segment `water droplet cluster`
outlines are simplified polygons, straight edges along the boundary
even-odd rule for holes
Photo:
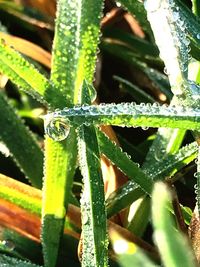
[[[185,21],[180,15],[179,8],[173,0],[163,0],[165,1],[155,0],[152,6],[152,1],[146,0],[145,5],[147,11],[148,17],[155,35],[156,42],[159,48],[161,57],[164,61],[166,67],[166,71],[169,77],[170,82],[174,95],[182,95],[184,91],[184,81],[187,80],[188,70],[188,64],[190,48],[189,46],[190,42],[187,36],[186,25]]]
[[[52,76],[51,78],[55,84],[64,94],[68,101],[68,105],[71,105],[78,96],[82,85],[83,79],[87,79],[91,83],[92,83],[96,60],[97,47],[99,40],[100,22],[102,11],[102,1],[95,2],[91,0],[86,1],[78,0],[68,2],[67,6],[63,1],[59,1],[57,12],[58,14],[56,22],[56,29],[53,47],[53,53]]]
[[[66,108],[62,110],[58,110],[53,113],[47,115],[46,120],[45,118],[46,124],[45,122],[46,133],[53,137],[55,132],[56,133],[60,125],[61,129],[60,128],[61,134],[66,128],[68,133],[70,127],[78,127],[82,125],[93,125],[91,124],[100,125],[115,125],[123,127],[144,127],[146,130],[146,127],[157,127],[178,128],[196,130],[200,130],[200,110],[182,106],[171,106],[167,107],[166,105],[160,106],[157,102],[152,105],[148,103],[146,104],[142,103],[138,105],[134,103],[122,103],[120,104],[108,104],[75,106],[75,107],[70,109]]]

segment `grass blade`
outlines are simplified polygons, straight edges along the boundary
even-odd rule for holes
[[[60,242],[60,238],[63,234],[64,220],[71,190],[72,185],[72,181],[75,170],[76,164],[76,142],[75,133],[72,129],[66,141],[58,142],[46,137],[45,142],[45,167],[44,171],[45,179],[43,187],[42,221],[43,222],[42,229],[42,238],[44,253],[44,257],[46,266],[52,267],[56,265],[58,251]],[[75,154],[69,152],[69,147]],[[70,167],[69,164],[73,164]]]
[[[135,85],[125,79],[122,78],[118,76],[114,76],[113,78],[119,82],[122,87],[123,88],[132,96],[137,103],[142,103],[140,102],[147,103],[153,103],[156,101],[150,95]]]
[[[136,1],[126,0],[121,0],[119,1],[122,5],[122,6],[126,8],[132,15],[136,17],[140,24],[148,34],[150,34],[151,38],[152,33],[151,28],[147,20],[147,17],[145,9],[143,3],[137,0]]]
[[[174,228],[174,223],[169,212],[168,208],[171,204],[170,202],[171,196],[167,189],[165,185],[158,182],[155,186],[152,197],[152,215],[153,223],[155,231],[154,234],[154,238],[162,258],[163,262],[166,267],[173,267],[182,266],[189,267],[196,266],[196,264],[194,256],[185,237],[179,232]]]
[[[104,187],[102,175],[100,171],[101,167],[100,162],[100,156],[98,143],[96,131],[94,126],[81,126],[78,130],[78,146],[79,162],[80,168],[83,178],[84,185],[81,200],[82,222],[82,266],[84,267],[89,266],[94,267],[98,266],[100,267],[104,267],[108,266],[107,249],[108,249],[106,213],[105,212],[105,204]],[[84,82],[84,87],[82,91],[82,98],[81,102],[86,103],[91,103],[90,91],[88,85]]]
[[[98,140],[100,148],[101,153],[102,153],[113,163],[123,172],[136,183],[140,186],[143,191],[149,194],[151,193],[152,186],[152,182],[139,167],[138,164],[134,163],[128,156],[127,154],[123,153],[120,147],[116,145],[111,141],[109,139],[105,134],[98,130],[97,132],[98,136]]]
[[[11,257],[4,255],[0,254],[0,265],[7,267],[16,267],[14,266],[23,267],[39,267],[39,265],[33,264],[32,263],[23,261],[16,258]]]
[[[52,72],[51,79],[57,87],[59,87],[65,96],[67,105],[77,104],[78,98],[84,79],[85,79],[92,84],[95,67],[97,47],[99,40],[100,26],[100,21],[103,5],[103,1],[99,0],[94,2],[93,0],[77,0],[73,1],[67,0],[59,0],[57,8],[58,6],[56,25],[56,29],[53,47],[52,66]]]
[[[178,128],[188,130],[200,130],[200,123],[199,125],[200,118],[200,110],[184,107],[168,106],[170,107],[162,106],[156,103],[154,105],[141,103],[139,106],[134,103],[122,103],[120,104],[101,104],[97,106],[89,106],[77,107],[70,109],[59,110],[46,116],[47,122],[47,128],[51,127],[57,121],[67,126],[64,127],[74,126],[76,127],[84,124],[91,125],[89,124],[100,125],[114,125],[124,127],[155,127]]]
[[[0,43],[0,55],[1,53],[0,62],[0,71],[6,75],[16,84],[28,93],[39,101],[47,105],[48,104],[54,107],[55,106],[64,107],[61,105],[57,105],[57,103],[63,103],[63,98],[61,94],[57,93],[55,89],[43,75],[39,73],[37,69],[26,60],[17,52],[13,49],[6,45],[4,41],[1,38]]]
[[[25,126],[21,120],[16,114],[2,93],[0,93],[0,114],[1,112],[0,121],[1,128],[0,135],[0,139],[8,148],[10,153],[17,164],[32,184],[34,186],[41,189],[42,183],[43,154],[33,135]]]
[[[195,142],[189,145],[184,147],[179,150],[176,154],[168,156],[163,160],[157,163],[157,166],[152,166],[152,169],[146,175],[153,180],[157,180],[160,179],[164,180],[165,178],[175,174],[175,173],[195,159],[197,155],[198,147]],[[144,195],[144,193],[139,186],[135,184],[133,180],[131,180],[110,195],[106,202],[108,217],[109,217],[117,213],[122,209],[129,205],[133,202],[139,198]],[[118,163],[116,160],[115,164],[117,165]]]
[[[57,6],[56,26],[53,47],[51,79],[63,96],[64,106],[71,106],[78,103],[79,92],[81,91],[84,78],[92,83],[96,59],[97,46],[99,41],[100,23],[103,5],[103,1],[82,0],[81,1],[59,0]],[[64,208],[67,209],[68,199],[67,199],[70,194],[72,183],[72,178],[75,170],[77,155],[76,143],[77,143],[75,131],[71,129],[67,142],[62,144],[48,139],[46,140],[45,165],[46,172],[45,177],[43,204],[43,243],[45,254],[45,261],[48,266],[55,266],[58,249],[63,227],[64,217]],[[57,191],[60,196],[60,200],[59,207],[60,212],[58,223],[57,212],[57,205],[50,207],[48,201],[56,203],[57,199]],[[53,229],[53,235],[49,241],[49,227]],[[58,225],[55,231],[54,227],[54,223]],[[58,179],[61,182],[57,183]],[[60,177],[60,172],[62,172]]]

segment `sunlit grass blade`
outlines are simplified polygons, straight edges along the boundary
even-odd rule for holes
[[[114,250],[117,255],[117,258],[120,265],[120,267],[128,267],[132,266],[137,267],[156,267],[156,266],[144,253],[144,252],[133,243],[126,240],[121,236],[115,232],[111,232],[111,237],[112,245]]]
[[[123,153],[123,152],[120,147],[116,145],[103,133],[99,130],[98,131],[98,140],[100,148],[101,153],[103,154],[113,163],[123,172],[131,179],[140,186],[143,191],[149,194],[151,193],[152,185],[152,180],[139,168],[138,164],[134,163],[129,157],[127,154]]]
[[[98,125],[114,125],[124,127],[153,127],[178,128],[188,130],[200,130],[200,110],[179,106],[180,107],[172,106],[166,107],[165,105],[161,106],[158,104],[147,104],[141,103],[139,106],[134,103],[122,103],[120,104],[104,104],[89,106],[73,107],[75,108],[59,110],[46,116],[47,124],[46,128],[51,128],[56,121],[66,125],[66,127],[73,126],[77,127],[84,124],[91,125],[91,124]]]
[[[156,161],[161,161],[170,154],[172,154],[176,153],[179,149],[181,145],[186,132],[185,130],[175,129],[170,129],[160,128],[157,133],[156,139],[153,142],[148,152],[143,165],[143,169],[149,169],[149,167],[153,166]]]
[[[154,238],[162,258],[163,262],[166,267],[172,267],[183,266],[188,267],[197,266],[196,261],[186,238],[183,234],[179,232],[175,229],[174,222],[168,209],[171,204],[170,202],[172,198],[165,185],[158,182],[155,186],[152,197],[152,217],[154,228]]]
[[[156,167],[149,168],[149,173],[145,174],[153,180],[164,180],[167,176],[169,180],[169,177],[173,175],[185,166],[195,159],[197,155],[198,147],[195,142],[191,144],[182,148],[176,153],[173,155],[169,155],[164,159],[157,163]],[[130,180],[116,191],[112,193],[108,199],[106,200],[108,217],[118,212],[139,198],[144,195],[144,193],[139,186],[135,184],[133,180]]]
[[[194,103],[198,104],[199,99],[199,95],[200,89],[198,85],[193,82],[188,80],[188,69],[190,49],[190,41],[187,34],[187,29],[188,25],[186,22],[185,18],[180,16],[179,8],[176,1],[175,2],[166,0],[161,2],[159,1],[154,1],[157,3],[153,7],[151,1],[146,0],[145,5],[147,12],[148,20],[150,21],[158,47],[160,51],[160,55],[164,62],[166,67],[172,91],[175,96],[181,100],[185,104],[189,104],[194,106]],[[165,32],[161,39],[160,33]],[[185,100],[185,95],[187,97]]]
[[[22,171],[32,184],[32,185],[41,189],[42,183],[43,154],[42,151],[39,147],[36,140],[31,132],[25,126],[21,119],[17,115],[14,110],[9,104],[3,93],[0,93],[0,114],[1,112],[0,121],[1,128],[0,135],[0,140],[5,144],[8,149],[10,154],[13,158]]]
[[[13,49],[6,45],[4,41],[0,39],[0,55],[1,53],[0,62],[0,71],[4,74],[8,76],[13,82],[29,94],[35,98],[39,101],[47,105],[48,103],[50,106],[57,107],[55,106],[63,107],[57,103],[63,103],[63,97],[59,94],[51,83],[41,74],[40,74],[38,70],[26,60],[17,52]]]
[[[45,50],[41,47],[31,42],[19,37],[5,33],[1,31],[0,32],[0,38],[5,40],[7,44],[8,44],[13,47],[18,51],[31,58],[39,62],[48,68],[52,67],[51,66],[51,54]]]
[[[200,16],[200,12],[199,14],[200,10],[200,2],[197,0],[192,0],[192,9],[194,14],[199,17]]]
[[[127,225],[127,229],[138,236],[142,236],[143,235],[149,221],[150,217],[149,208],[150,210],[151,201],[149,197],[150,196],[146,196],[140,200],[137,201],[141,202],[138,204],[136,203],[137,206],[135,211],[132,217],[129,221]],[[132,213],[131,208],[129,212],[129,218],[131,214]],[[132,209],[132,206],[131,207]]]
[[[72,186],[72,181],[76,166],[76,138],[75,131],[71,130],[67,140],[61,142],[57,142],[53,140],[46,136],[45,143],[45,166],[44,173],[45,179],[43,187],[42,221],[42,238],[44,253],[44,257],[46,266],[51,267],[55,266],[57,259],[57,254],[59,249],[60,239],[63,234],[64,218],[66,213]],[[75,153],[70,153],[69,148]],[[72,164],[69,167],[69,163]]]
[[[186,30],[185,28],[186,33],[190,39],[191,40],[191,44],[195,46],[193,47],[196,47],[197,51],[196,51],[192,49],[191,53],[195,58],[197,55],[197,59],[199,59],[199,55],[198,54],[200,47],[199,29],[200,25],[200,21],[198,17],[194,15],[191,11],[183,2],[179,0],[175,0],[175,2],[179,8],[180,9],[179,14],[179,15],[181,19],[186,25]],[[192,45],[191,47],[193,48]],[[196,52],[198,53],[195,53]]]
[[[103,1],[101,0],[95,2],[92,0],[87,1],[83,0],[69,1],[71,0],[58,0],[58,6],[56,24],[56,29],[53,47],[52,70],[51,79],[58,88],[62,91],[66,98],[66,102],[67,106],[71,106],[73,104],[77,104],[79,93],[80,93],[83,81],[85,79],[90,83],[92,83],[96,60],[97,47],[99,40],[100,27],[99,26],[102,13]]]
[[[82,266],[89,266],[93,267],[98,266],[107,266],[107,247],[108,245],[106,227],[106,218],[104,202],[104,193],[103,180],[100,174],[100,160],[97,141],[94,126],[87,127],[82,125],[78,132],[79,152],[79,162],[81,170],[83,177],[84,187],[81,199],[82,221]]]
[[[82,1],[59,0],[57,4],[56,26],[54,40],[53,44],[51,80],[63,95],[64,106],[71,106],[78,103],[79,92],[81,91],[84,78],[92,83],[95,66],[97,47],[99,41],[100,23],[103,5],[103,0],[98,2],[81,0]],[[46,138],[45,167],[45,177],[43,201],[43,228],[42,232],[45,261],[48,267],[55,266],[57,254],[59,247],[59,241],[62,235],[63,224],[64,220],[64,211],[63,207],[67,210],[68,198],[72,185],[72,178],[75,171],[77,155],[76,143],[77,143],[75,131],[71,129],[67,142],[59,143]],[[60,196],[60,203],[51,205],[48,203],[56,203],[58,193]],[[50,240],[49,236],[49,227],[54,229]],[[58,210],[60,209],[59,220],[57,214]],[[58,140],[55,133],[54,138]],[[57,223],[56,231],[54,228]]]

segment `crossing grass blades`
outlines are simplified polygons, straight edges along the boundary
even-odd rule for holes
[[[117,5],[131,13],[138,22],[145,38],[140,38],[119,30],[102,28],[103,35],[100,41],[104,2],[100,0],[58,0],[55,24],[50,75],[46,75],[44,68],[18,52],[10,45],[8,37],[0,40],[0,62],[1,82],[6,76],[25,98],[27,93],[38,102],[45,114],[39,114],[35,116],[44,121],[45,139],[27,128],[18,107],[14,108],[6,94],[6,90],[0,91],[0,138],[1,152],[9,154],[27,179],[28,185],[4,174],[0,174],[0,223],[3,227],[0,245],[0,265],[5,266],[22,266],[26,267],[43,266],[48,267],[81,266],[86,267],[127,266],[175,266],[197,266],[200,260],[200,256],[196,244],[199,238],[197,225],[200,208],[200,134],[200,63],[200,21],[198,17],[198,1],[191,1],[192,9],[188,8],[182,1],[174,0],[117,1]],[[115,80],[126,90],[136,97],[136,102],[104,104],[95,102],[96,90],[93,85],[98,45],[103,53],[108,53],[138,71],[156,86],[160,94],[165,96],[168,104],[161,104],[140,87],[121,77],[115,76]],[[130,156],[108,135],[102,126],[111,126],[141,128],[145,130],[158,127],[150,146],[146,139],[142,146],[135,147],[127,141],[121,142],[134,155]],[[101,163],[102,157],[106,157],[111,165],[115,165],[128,179],[105,199],[104,173]],[[196,206],[187,207],[179,202],[175,187],[177,180],[180,185],[196,192]],[[0,1],[0,11],[16,16],[17,12],[27,12],[11,1]],[[184,171],[197,168],[191,179],[196,182],[195,188],[185,181]],[[74,188],[81,183],[80,199],[74,195]],[[146,234],[150,226],[153,230],[153,244]],[[120,216],[123,221],[120,225],[109,218]],[[45,16],[42,16],[43,26],[51,25]],[[1,31],[9,35],[9,30],[2,26]],[[159,71],[164,65],[167,76]],[[33,110],[29,110],[29,116],[33,118]],[[133,205],[135,209],[134,215],[130,212]],[[190,225],[190,237],[186,225]],[[76,253],[79,242],[79,258]],[[129,221],[127,213],[133,216]],[[77,176],[83,177],[77,182]],[[31,12],[23,15],[28,17]],[[41,142],[45,144],[41,149]],[[12,209],[15,215],[13,219]]]

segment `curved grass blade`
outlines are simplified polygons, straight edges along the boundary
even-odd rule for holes
[[[180,18],[186,25],[186,30],[185,28],[186,33],[190,39],[191,40],[191,44],[197,49],[197,53],[199,53],[200,45],[200,38],[199,32],[200,22],[199,18],[192,13],[191,10],[186,7],[182,1],[178,0],[176,0],[174,1],[179,9],[179,14]],[[192,54],[192,55],[196,57],[196,55],[198,60],[199,58],[199,56],[193,53],[193,48],[191,52]]]
[[[12,108],[8,103],[8,102],[1,92],[0,94],[0,114],[1,112],[0,121],[1,128],[0,135],[0,139],[6,146],[9,150],[10,154],[13,158],[22,171],[32,184],[34,186],[41,189],[42,183],[43,155],[42,151],[36,141],[32,133],[28,130]]]
[[[168,209],[169,206],[171,206],[171,196],[167,189],[165,185],[161,183],[157,183],[155,186],[152,197],[152,218],[155,231],[154,232],[154,238],[162,258],[163,262],[166,267],[172,267],[183,266],[188,267],[197,266],[195,258],[187,241],[183,234],[179,232],[175,229],[173,219],[172,221],[171,215]]]
[[[107,224],[106,219],[105,204],[104,187],[103,180],[101,172],[99,148],[97,138],[96,131],[94,126],[83,126],[79,127],[77,132],[78,138],[78,148],[79,162],[80,168],[83,178],[83,190],[81,198],[82,227],[82,266],[84,267],[89,266],[94,267],[98,266],[101,267],[108,266],[108,258],[107,251],[108,247],[107,232]],[[91,103],[90,91],[88,85],[84,82],[82,93],[82,98],[81,102],[86,103]]]
[[[157,166],[152,166],[151,172],[146,174],[150,179],[155,180],[163,180],[167,177],[169,177],[173,175],[185,166],[195,159],[197,155],[198,147],[195,142],[180,149],[177,153],[173,155],[169,155],[163,160],[157,163]],[[139,186],[135,184],[133,180],[131,180],[110,195],[110,197],[106,200],[107,212],[109,217],[117,213],[122,209],[126,207],[139,198],[144,195],[144,193]],[[118,166],[118,161],[113,162]],[[122,157],[118,154],[118,158]],[[128,177],[130,173],[126,173]],[[114,147],[112,149],[114,152]],[[107,148],[108,150],[108,145]]]
[[[6,45],[4,41],[1,38],[0,43],[0,71],[4,74],[8,76],[12,81],[28,93],[39,101],[47,105],[48,104],[54,107],[64,107],[59,103],[63,103],[63,96],[57,92],[53,85],[41,74],[39,73],[37,69],[26,60],[17,52],[13,49]]]
[[[0,32],[0,38],[6,41],[9,45],[13,47],[20,52],[39,62],[48,68],[52,67],[51,66],[51,54],[39,46],[31,42],[19,37],[5,33],[1,31]]]
[[[106,135],[99,130],[97,130],[98,140],[98,141],[100,148],[101,153],[102,153],[113,163],[124,173],[130,178],[134,181],[133,182],[138,184],[144,192],[150,194],[152,189],[152,180],[139,168],[138,164],[134,163],[129,157],[127,154],[123,153],[121,148],[113,143]]]
[[[140,58],[140,54],[134,52],[128,48],[122,45],[109,43],[104,40],[101,45],[103,49],[116,57],[116,56],[129,64],[133,65],[135,67],[147,75],[147,76],[160,91],[164,94],[165,94],[168,99],[172,99],[172,93],[171,93],[169,84],[168,79],[164,74],[157,70],[153,68],[148,66],[147,63],[152,64],[156,64],[160,66],[162,68],[163,64],[160,59],[158,60],[150,58],[147,56]]]
[[[66,125],[66,127],[73,126],[77,127],[84,124],[89,125],[93,124],[96,125],[114,125],[124,127],[155,127],[178,128],[188,130],[200,130],[200,110],[179,106],[180,107],[173,106],[167,107],[163,105],[162,107],[156,103],[154,105],[141,103],[139,106],[134,103],[122,103],[120,104],[101,104],[97,106],[84,106],[76,107],[69,109],[66,108],[62,110],[59,110],[46,116],[47,122],[47,128],[51,127],[56,121]]]
[[[13,257],[8,256],[1,254],[0,255],[0,264],[1,266],[10,267],[16,267],[14,266],[23,267],[40,267],[40,266],[29,262],[23,261]]]
[[[155,1],[155,5],[153,7],[151,1],[145,0],[145,6],[147,11],[147,15],[154,33],[156,41],[160,51],[160,55],[164,62],[166,67],[173,94],[178,98],[181,99],[184,104],[190,104],[190,106],[197,106],[199,102],[199,96],[200,90],[199,86],[192,81],[188,81],[188,70],[190,47],[190,41],[187,34],[187,24],[185,18],[180,16],[181,13],[178,6],[176,2],[171,0],[159,1]],[[165,32],[161,39],[160,33]],[[187,97],[185,100],[185,95]],[[166,43],[168,44],[166,47]]]

